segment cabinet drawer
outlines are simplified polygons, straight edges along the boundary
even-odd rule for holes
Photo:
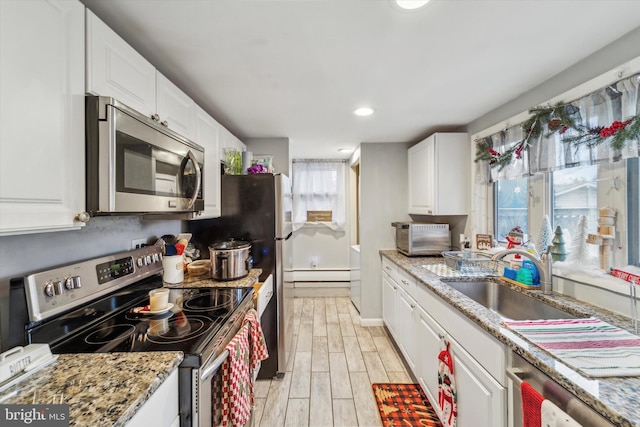
[[[382,266],[383,272],[387,273],[394,281],[397,281],[398,275],[398,267],[387,258],[383,256],[382,261]]]
[[[254,286],[255,292],[254,296],[256,309],[260,318],[266,307],[273,296],[274,292],[273,280],[273,276],[269,275],[266,280],[262,283],[258,284]]]

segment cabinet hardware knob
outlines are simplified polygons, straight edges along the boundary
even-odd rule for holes
[[[168,123],[165,119],[165,121],[162,121],[161,124],[162,126],[167,127],[168,127]]]
[[[160,118],[158,114],[156,113],[155,113],[151,115],[151,119],[154,121],[159,122]]]
[[[90,217],[89,213],[85,212],[80,212],[75,216],[75,220],[78,221],[85,223],[88,223],[91,217]]]
[[[443,340],[445,339],[445,335],[443,334],[438,334],[439,339]]]

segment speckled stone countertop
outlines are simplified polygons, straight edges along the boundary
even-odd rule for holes
[[[237,280],[225,281],[216,280],[205,276],[190,276],[185,274],[183,282],[175,284],[164,283],[164,287],[175,288],[183,288],[187,287],[191,288],[200,287],[251,287],[258,282],[259,277],[263,270],[255,268],[249,271],[248,275],[243,278]]]
[[[394,250],[381,250],[380,254],[387,258],[409,274],[417,279],[418,285],[422,284],[507,346],[615,424],[621,426],[640,426],[640,377],[629,377],[591,378],[583,376],[543,350],[520,337],[503,325],[501,317],[449,286],[436,275],[421,266],[428,264],[438,264],[443,262],[442,257],[407,257]],[[632,332],[629,318],[561,294],[546,295],[538,291],[529,291],[517,286],[504,283],[509,287],[581,317],[592,316]]]
[[[5,404],[69,404],[69,425],[90,427],[107,426],[124,426],[134,415],[183,360],[183,354],[179,352],[145,352],[139,353],[79,354],[61,354],[53,364],[43,368],[28,378],[0,393],[0,403]]]

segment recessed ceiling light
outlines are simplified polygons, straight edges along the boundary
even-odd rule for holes
[[[349,148],[341,148],[337,151],[344,153],[350,152],[353,151]]]
[[[428,0],[395,0],[396,4],[400,7],[404,9],[408,9],[410,10],[419,8],[425,5],[430,1]]]
[[[374,111],[372,108],[368,107],[363,107],[356,109],[354,112],[355,115],[362,116],[367,116],[372,115]]]

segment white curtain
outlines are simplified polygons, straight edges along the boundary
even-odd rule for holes
[[[543,135],[537,140],[532,140],[529,149],[524,151],[521,159],[513,159],[510,164],[501,169],[499,167],[489,168],[488,162],[484,162],[484,176],[480,178],[481,182],[488,182],[504,179],[511,179],[540,172],[548,172],[560,169],[622,160],[640,155],[640,141],[626,141],[624,149],[616,150],[610,147],[609,140],[591,148],[588,144],[575,145],[564,142],[560,132],[556,132],[549,136]],[[579,111],[578,121],[589,127],[610,126],[613,121],[624,121],[640,113],[640,74],[637,74],[571,102]],[[489,145],[499,152],[505,152],[507,148],[522,140],[524,136],[520,124],[484,138]],[[571,136],[570,130],[563,136]]]
[[[332,221],[319,223],[337,231],[344,230],[346,214],[345,210],[346,184],[345,176],[346,172],[346,162],[342,160],[294,160],[292,167],[293,193],[293,228],[296,230],[307,224],[307,211],[332,211]]]

